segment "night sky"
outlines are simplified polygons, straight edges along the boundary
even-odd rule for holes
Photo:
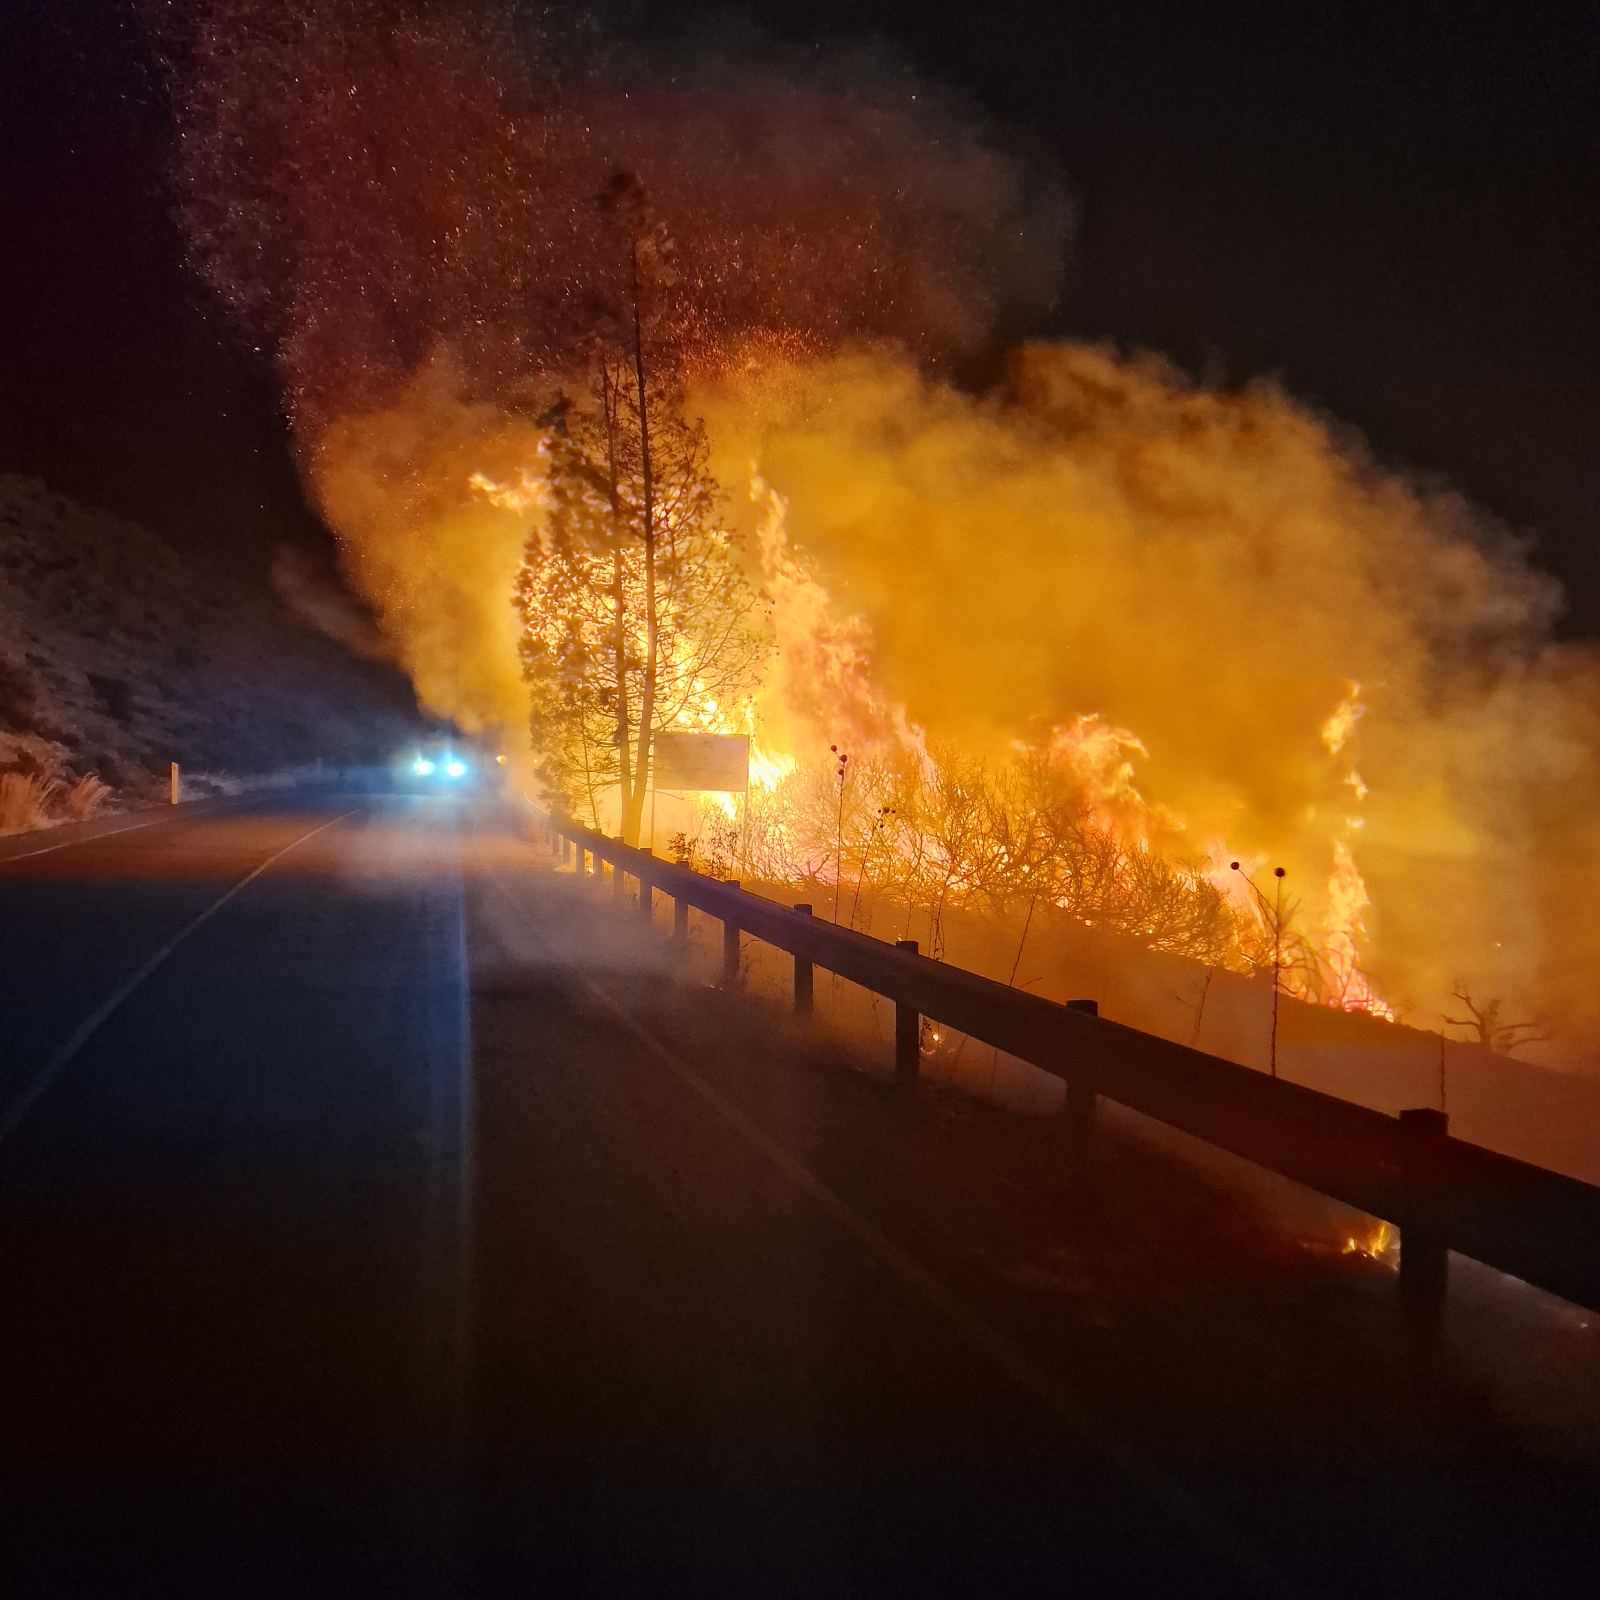
[[[924,7],[809,2],[760,8],[762,25],[790,42],[832,33],[878,32],[925,72],[959,87],[1064,171],[1079,206],[1079,237],[1052,320],[1005,333],[1085,337],[1156,349],[1213,382],[1268,375],[1362,431],[1385,462],[1449,481],[1538,541],[1538,559],[1568,586],[1567,633],[1600,636],[1600,566],[1595,536],[1600,490],[1600,319],[1594,310],[1600,275],[1600,26],[1561,21],[1555,8],[1486,4],[1190,9],[1177,21],[1124,5]],[[67,493],[143,519],[188,546],[259,568],[276,540],[325,538],[300,502],[271,368],[186,273],[164,176],[168,118],[128,0],[11,0],[3,71],[5,188],[12,218],[0,264],[8,316],[0,392],[0,469],[36,472]],[[647,33],[695,6],[611,8]]]

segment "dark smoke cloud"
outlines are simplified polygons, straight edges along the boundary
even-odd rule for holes
[[[179,9],[188,25],[164,24],[176,73],[185,215],[198,266],[250,325],[274,341],[297,404],[315,417],[375,398],[443,342],[480,393],[514,396],[539,372],[561,368],[606,315],[623,259],[596,196],[619,170],[635,175],[674,245],[674,281],[667,291],[677,336],[704,363],[753,331],[811,351],[863,334],[891,336],[930,356],[980,340],[998,315],[1048,304],[1058,281],[1069,213],[1060,184],[1008,157],[970,109],[879,49],[856,47],[797,60],[747,34],[709,37],[667,52],[602,41],[580,26],[485,5],[394,4],[392,0],[219,0]]]

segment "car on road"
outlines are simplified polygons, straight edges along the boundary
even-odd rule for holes
[[[396,760],[397,773],[404,788],[417,792],[455,792],[475,789],[481,777],[484,757],[468,744],[449,740],[421,741]]]

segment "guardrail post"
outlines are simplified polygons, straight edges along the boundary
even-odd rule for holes
[[[1092,1138],[1097,1118],[1099,1096],[1077,1077],[1069,1075],[1065,1082],[1065,1097],[1062,1113],[1070,1146],[1076,1154],[1086,1154]],[[1067,1009],[1091,1016],[1098,1016],[1098,1003],[1090,999],[1077,999],[1066,1002]]]
[[[1409,1222],[1402,1227],[1400,1243],[1400,1290],[1405,1313],[1425,1343],[1430,1343],[1443,1314],[1448,1282],[1448,1248],[1444,1240]],[[1399,1114],[1403,1172],[1408,1198],[1430,1187],[1448,1134],[1448,1114],[1432,1108],[1403,1109]]]
[[[575,871],[577,876],[581,879],[585,878],[587,874],[586,851],[581,843],[576,846],[576,862]]]
[[[920,1068],[920,1049],[921,1017],[918,1011],[905,1002],[895,1000],[895,1078],[897,1086],[903,1089],[913,1089],[918,1079]],[[920,950],[917,940],[897,940],[896,949],[916,954]]]
[[[174,806],[178,805],[181,800],[181,776],[179,762],[169,762],[169,803]]]
[[[674,921],[673,938],[679,945],[686,945],[688,938],[688,918],[689,906],[687,900],[679,896],[674,898]]]
[[[653,893],[652,886],[642,871],[638,874],[638,898],[640,915],[647,921],[653,917]],[[648,851],[641,847],[640,855],[648,855]]]
[[[560,837],[560,863],[564,867],[572,860],[572,842],[567,835],[563,834]]]
[[[793,1007],[795,1014],[806,1016],[812,1014],[814,1002],[814,969],[811,961],[796,954],[794,958],[794,984]],[[796,903],[793,908],[796,913],[807,916],[813,915],[813,906],[808,903]]]
[[[613,898],[618,901],[623,900],[625,893],[625,878],[620,859],[612,862],[613,876]],[[614,843],[619,847],[625,847],[625,840],[620,836],[616,836]]]
[[[723,923],[723,980],[725,986],[731,987],[738,983],[740,972],[740,931],[737,921],[728,916]],[[728,880],[726,887],[739,889],[738,880]]]

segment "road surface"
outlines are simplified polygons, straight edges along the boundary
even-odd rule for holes
[[[0,1258],[6,1279],[3,1532],[10,1593],[87,1596],[386,1592],[489,1595],[531,1582],[558,1593],[1180,1592],[1194,1594],[1395,1592],[1439,1579],[1464,1592],[1533,1593],[1591,1550],[1592,1476],[1559,1445],[1518,1437],[1470,1385],[1411,1366],[1387,1271],[1275,1232],[1245,1200],[1115,1131],[1076,1169],[1055,1130],[929,1094],[912,1107],[767,1008],[694,980],[654,931],[537,853],[495,808],[419,797],[332,796],[174,817],[103,837],[40,835],[0,856],[5,1036],[0,1082]]]

